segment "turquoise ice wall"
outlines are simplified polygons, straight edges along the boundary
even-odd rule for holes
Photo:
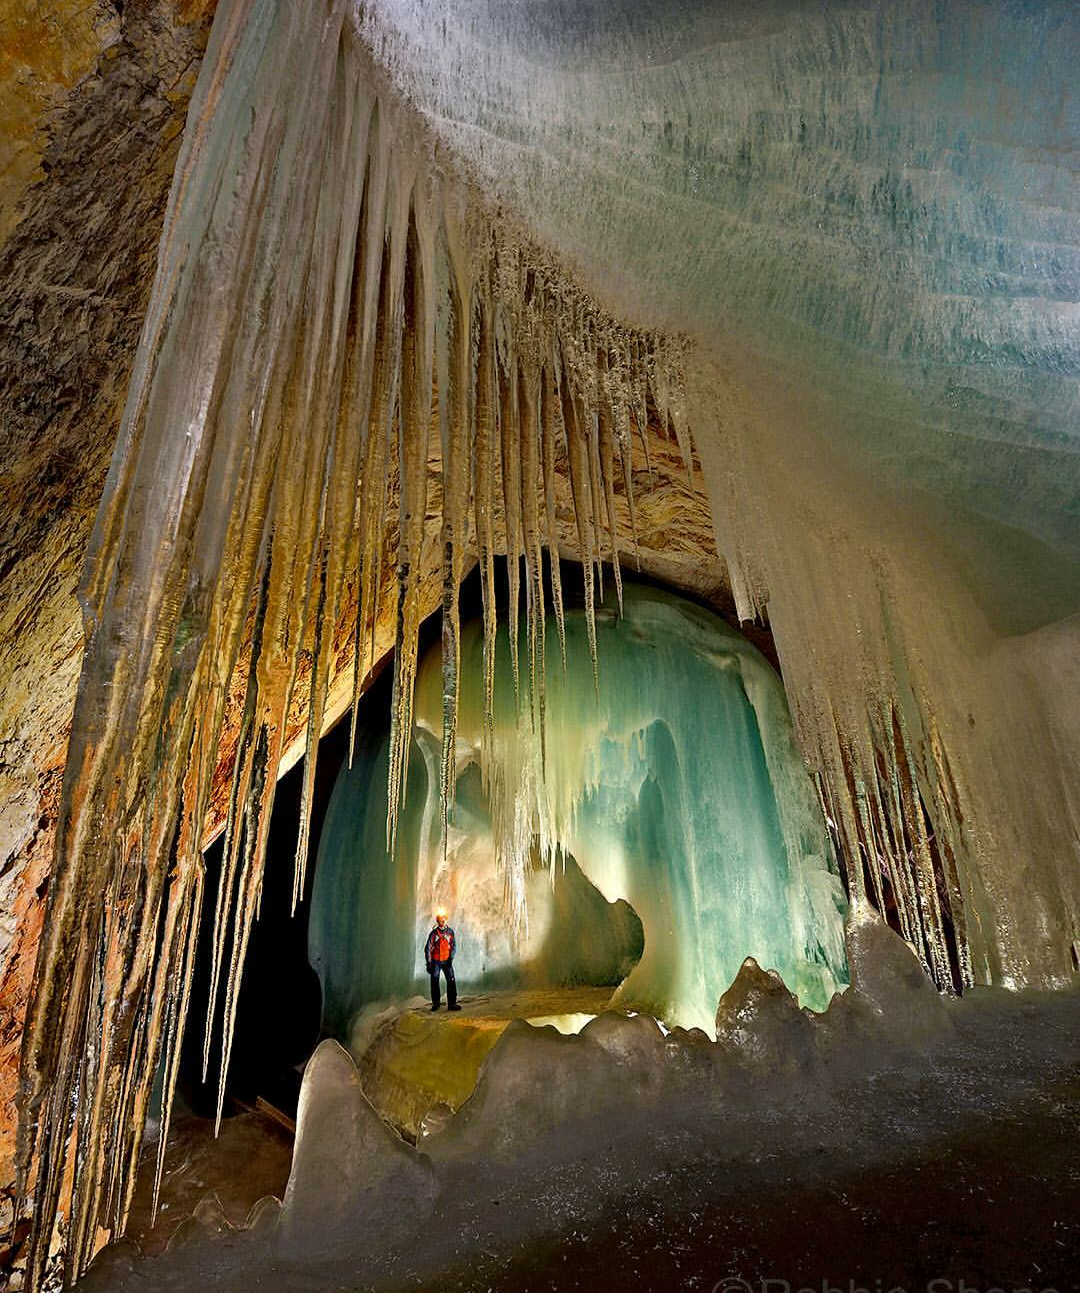
[[[546,636],[543,737],[529,712],[527,676],[516,704],[506,636],[500,638],[496,669],[495,731],[483,746],[482,633],[473,625],[463,634],[458,748],[459,792],[444,862],[438,834],[437,763],[442,710],[438,653],[425,658],[418,681],[416,731],[398,862],[392,866],[385,847],[385,742],[376,742],[338,779],[320,847],[311,922],[311,955],[325,987],[327,1024],[338,1031],[361,1004],[407,993],[420,985],[419,948],[435,905],[447,904],[461,943],[461,980],[495,986],[523,975],[535,982],[610,981],[629,971],[618,993],[624,1005],[649,1010],[670,1023],[711,1027],[716,1002],[747,954],[778,970],[807,1007],[822,1009],[847,979],[842,936],[845,901],[820,807],[794,745],[782,683],[760,653],[716,616],[677,597],[628,586],[621,619],[609,605],[598,618],[599,694],[595,693],[584,613],[567,614],[565,671],[553,621]],[[642,922],[645,949],[637,945],[627,902]],[[525,924],[513,930],[514,894],[520,898]]]
[[[400,1000],[428,990],[421,951],[432,921],[432,904],[423,899],[434,887],[451,912],[457,938],[456,973],[461,987],[480,990],[584,984],[617,986],[642,955],[642,925],[626,902],[607,902],[570,857],[553,878],[537,865],[529,878],[531,931],[511,940],[490,843],[490,818],[475,764],[462,775],[459,788],[454,865],[441,875],[437,813],[431,813],[427,764],[436,756],[426,732],[418,732],[411,751],[409,784],[397,858],[386,849],[388,737],[382,730],[364,740],[352,768],[344,765],[335,785],[320,842],[309,933],[310,960],[319,974],[324,996],[323,1029],[347,1041],[352,1018],[366,1006]],[[473,856],[467,856],[461,840],[470,841]]]

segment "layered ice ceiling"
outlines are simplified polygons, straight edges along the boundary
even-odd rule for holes
[[[455,810],[444,848],[439,815],[442,689],[440,652],[429,652],[418,673],[415,711],[418,733],[394,853],[385,838],[387,741],[373,737],[362,758],[340,774],[321,842],[311,914],[311,954],[324,986],[324,1022],[345,1039],[350,1015],[365,1005],[404,997],[421,986],[420,952],[437,906],[447,906],[458,937],[457,975],[465,986],[622,982],[614,1000],[676,1025],[712,1032],[717,1002],[748,955],[779,972],[804,1005],[820,1011],[848,980],[842,933],[845,899],[818,798],[798,754],[780,679],[754,648],[713,614],[671,595],[627,583],[620,615],[613,592],[595,625],[599,681],[595,687],[584,611],[564,615],[565,654],[554,617],[549,617],[536,668],[515,681],[506,631],[499,633],[492,726],[485,724],[483,626],[473,623],[462,632]],[[627,901],[642,922],[643,953],[624,914]],[[588,893],[580,872],[597,887],[607,903]]]
[[[1066,983],[1080,962],[1077,350],[1076,7],[1070,3],[569,4],[221,0],[185,131],[126,411],[80,588],[87,636],[21,1075],[18,1163],[24,1187],[37,1164],[31,1288],[39,1288],[60,1202],[72,1187],[65,1244],[71,1273],[125,1223],[154,1073],[163,1065],[167,1109],[184,1032],[202,899],[204,825],[216,785],[229,787],[223,870],[212,930],[214,981],[226,984],[224,1069],[248,931],[259,907],[267,827],[290,714],[306,717],[307,747],[295,890],[303,888],[315,760],[343,620],[354,693],[363,690],[389,570],[398,613],[386,807],[392,840],[408,783],[423,562],[441,567],[443,638],[437,778],[441,821],[453,805],[459,699],[477,680],[462,669],[456,589],[474,559],[484,588],[482,705],[494,730],[495,554],[508,554],[511,645],[523,610],[527,656],[535,659],[548,605],[562,617],[561,589],[544,584],[544,556],[571,530],[585,575],[587,648],[595,655],[594,579],[634,551],[633,435],[668,434],[702,470],[738,616],[768,619],[781,663],[798,747],[834,829],[850,892],[889,914],[938,985]],[[495,837],[506,841],[534,791],[522,783],[496,795]],[[437,558],[424,557],[427,522],[438,532]]]
[[[948,529],[988,610],[1014,632],[1080,608],[1080,484],[1076,381],[1080,356],[1080,246],[1075,177],[1080,113],[1074,86],[1080,15],[1067,0],[990,5],[972,2],[838,3],[762,0],[544,0],[522,6],[482,0],[382,0],[360,7],[360,28],[382,64],[484,187],[525,218],[625,318],[688,332],[715,351],[760,398],[774,381],[813,391],[815,421],[838,448]]]

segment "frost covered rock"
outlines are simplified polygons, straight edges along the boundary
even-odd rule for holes
[[[774,1070],[799,1070],[816,1064],[816,1049],[811,1022],[776,971],[762,969],[753,957],[746,957],[734,981],[721,998],[716,1012],[716,1033],[718,1047],[735,1051],[741,1060]]]
[[[435,1196],[435,1184],[430,1162],[387,1128],[361,1090],[358,1073],[348,1053],[337,1043],[329,1039],[321,1044],[307,1065],[300,1100],[294,1158],[278,1228],[279,1248],[290,1257],[303,1257],[315,1252],[353,1253],[393,1239],[427,1213]]]

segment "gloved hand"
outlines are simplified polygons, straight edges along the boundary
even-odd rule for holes
[[[427,973],[430,975],[435,972],[435,968],[432,962],[428,961],[427,964]]]

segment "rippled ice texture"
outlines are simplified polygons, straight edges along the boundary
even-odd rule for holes
[[[848,857],[869,851],[868,884],[922,895],[906,930],[941,983],[950,979],[942,930],[951,921],[958,933],[963,981],[1064,983],[1072,974],[1080,908],[1077,879],[1080,658],[1080,463],[1077,410],[1080,264],[1076,163],[1080,118],[1073,76],[1080,10],[1057,0],[988,6],[970,3],[606,3],[378,0],[357,18],[363,35],[457,160],[512,214],[562,252],[580,279],[626,317],[687,331],[698,343],[687,378],[686,411],[712,497],[714,523],[741,614],[769,613],[803,754],[822,780]]]
[[[487,0],[382,0],[363,7],[362,28],[386,64],[480,178],[573,263],[622,313],[689,332],[737,356],[740,378],[759,364],[827,400],[829,433],[877,473],[959,507],[984,524],[1007,527],[1015,556],[998,551],[982,576],[1009,589],[996,598],[1023,622],[1075,605],[1080,536],[1077,513],[1077,361],[1080,354],[1080,259],[1076,167],[1080,118],[1073,73],[1080,36],[1076,6],[1066,3],[854,3],[556,0],[514,6]]]

